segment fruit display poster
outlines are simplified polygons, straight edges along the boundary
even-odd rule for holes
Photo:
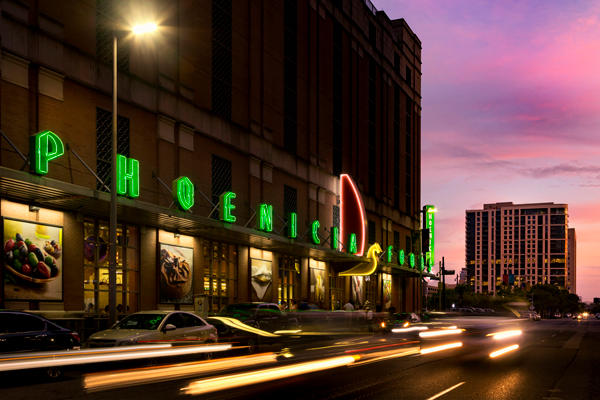
[[[3,223],[3,246],[4,288],[5,298],[12,300],[62,300],[63,296],[62,264],[63,242],[63,227],[4,218]]]
[[[159,293],[160,303],[193,304],[193,248],[172,245],[160,243],[159,271],[160,277],[160,286]]]

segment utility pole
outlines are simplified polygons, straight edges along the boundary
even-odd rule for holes
[[[439,311],[442,311],[442,294],[440,285],[441,283],[441,279],[440,279],[440,283],[438,285],[438,293],[439,307]],[[440,278],[442,277],[443,276],[442,263],[443,262],[439,261],[439,270]]]
[[[443,312],[446,308],[446,304],[445,287],[445,261],[443,256],[442,259],[442,265],[441,269],[442,273],[442,304],[443,308],[442,310]]]

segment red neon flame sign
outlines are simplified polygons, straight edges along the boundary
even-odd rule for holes
[[[348,239],[348,235],[352,233],[356,233],[357,245],[357,251],[356,255],[363,256],[366,242],[366,224],[365,219],[366,215],[363,202],[359,192],[354,182],[348,174],[340,174],[340,236],[342,243],[347,245]]]

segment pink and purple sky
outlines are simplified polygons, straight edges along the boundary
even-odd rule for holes
[[[586,302],[600,296],[600,0],[479,1],[475,0],[372,0],[378,10],[384,10],[391,19],[404,18],[422,42],[422,204],[436,204],[436,259],[445,256],[447,268],[461,269],[465,262],[465,209],[482,208],[483,203],[510,201],[517,203],[550,202],[569,204],[569,226],[577,230],[577,292]]]

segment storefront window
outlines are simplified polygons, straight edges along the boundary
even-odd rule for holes
[[[207,240],[203,240],[203,293],[206,298],[204,303],[208,312],[218,312],[222,307],[235,301],[236,297],[237,269],[237,259],[238,261],[237,248],[235,245]]]
[[[251,276],[252,298],[255,301],[271,301],[274,298],[272,277],[273,273],[272,267],[273,259],[273,253],[271,252],[255,248],[250,248],[250,272]]]
[[[326,263],[322,261],[319,261],[312,259],[309,260],[310,274],[310,300],[319,306],[319,308],[324,309],[326,300],[325,295]]]
[[[279,272],[278,295],[278,301],[280,305],[285,303],[289,309],[292,306],[291,301],[293,299],[300,300],[296,298],[298,285],[300,268],[300,260],[292,257],[284,256],[279,257]]]
[[[108,252],[109,234],[109,227],[105,222],[91,221],[84,221],[84,295],[85,311],[91,313],[100,313],[108,311],[109,281],[109,256]],[[129,313],[138,311],[139,285],[139,232],[137,227],[124,225],[117,225],[117,247],[116,251],[117,263],[116,279],[117,287],[117,313]]]
[[[367,301],[369,302],[368,306],[372,309],[375,309],[376,305],[381,303],[378,300],[378,289],[377,291],[378,283],[378,274],[374,274],[372,275],[368,275],[364,277],[365,296]]]
[[[330,301],[330,305],[332,310],[336,310],[340,309],[345,303],[344,294],[344,285],[345,277],[341,276],[335,276],[335,273],[330,271],[329,278],[330,283],[329,287]]]

